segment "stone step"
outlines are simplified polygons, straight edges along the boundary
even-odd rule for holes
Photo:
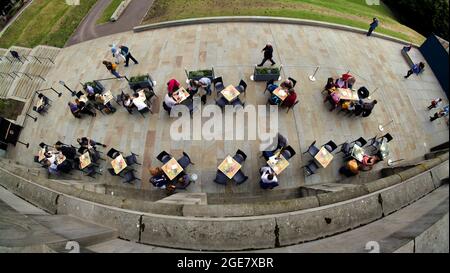
[[[181,193],[176,193],[167,197],[157,201],[156,203],[175,204],[187,204],[206,205],[207,203],[207,197],[206,193],[192,193],[185,192]]]

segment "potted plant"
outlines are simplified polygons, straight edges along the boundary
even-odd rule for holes
[[[280,73],[281,67],[257,67],[255,66],[253,77],[254,82],[255,81],[263,81],[276,80],[274,81],[280,80]]]
[[[150,75],[148,74],[141,74],[143,75],[132,76],[129,80],[129,87],[134,90],[145,88],[153,89],[154,83]]]
[[[188,72],[185,68],[186,77],[187,75],[188,80],[195,79],[193,80],[198,80],[204,77],[210,78],[211,82],[214,78],[214,69],[212,68],[210,69],[206,69],[200,70],[190,71]]]
[[[98,81],[95,80],[91,82],[87,82],[83,84],[83,89],[86,90],[88,85],[92,87],[93,88],[95,93],[97,93],[101,94],[105,89],[103,85]]]

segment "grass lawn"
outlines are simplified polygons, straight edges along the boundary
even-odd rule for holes
[[[0,99],[0,117],[7,118],[7,119],[16,120],[19,115],[20,115],[25,104],[23,102],[15,100],[9,99]]]
[[[81,21],[97,0],[81,0],[79,6],[69,6],[62,0],[34,0],[26,10],[22,14],[6,31],[0,39],[0,47],[4,48],[8,48],[13,45],[28,47],[32,48],[37,45],[47,45],[59,47],[63,47],[66,42],[75,30]]]
[[[377,17],[380,21],[380,26],[375,30],[377,32],[420,44],[426,39],[415,31],[399,23],[385,4],[368,6],[365,0],[254,0],[250,1],[246,0],[192,0],[188,1],[182,0],[155,0],[152,6],[143,21],[143,24],[155,23],[165,21],[201,17],[224,16],[247,16],[251,15],[260,16],[288,17],[315,20],[341,24],[360,28],[367,29],[373,17]]]
[[[100,17],[97,21],[96,23],[99,24],[108,23],[112,15],[115,11],[119,5],[123,0],[112,0],[108,6],[105,9]]]

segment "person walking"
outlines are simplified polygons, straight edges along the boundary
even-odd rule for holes
[[[414,64],[412,68],[408,71],[406,76],[403,77],[406,79],[411,75],[414,74],[412,73],[418,74],[425,68],[425,64],[422,62],[418,63],[420,64]]]
[[[432,122],[437,119],[445,116],[448,115],[448,111],[444,110],[445,109],[440,109],[439,111],[434,114],[434,116],[430,116],[430,122]]]
[[[273,48],[271,44],[269,43],[268,42],[264,48],[263,48],[261,52],[264,52],[264,57],[262,61],[258,66],[259,67],[263,66],[266,61],[269,60],[272,64],[272,66],[276,64],[273,60]]]
[[[124,46],[125,45],[121,45],[119,46],[120,50],[120,55],[121,53],[124,57],[125,55],[125,67],[128,67],[129,65],[129,60],[131,59],[136,64],[138,64],[138,62],[132,55],[128,47]]]
[[[428,110],[430,110],[436,108],[442,101],[442,99],[441,98],[437,98],[432,100],[430,105],[428,106]]]
[[[104,60],[103,63],[108,70],[109,70],[111,74],[113,74],[116,78],[120,79],[123,77],[117,72],[116,68],[117,70],[117,64],[114,64],[108,61]]]
[[[120,64],[120,59],[123,59],[124,62],[126,60],[124,55],[121,54],[119,50],[116,46],[117,45],[113,44],[109,46],[111,46],[111,52],[114,59],[115,57],[115,62],[116,64]]]
[[[371,36],[372,32],[378,27],[379,23],[378,19],[377,18],[373,18],[373,22],[370,25],[369,29],[367,33],[367,36]]]

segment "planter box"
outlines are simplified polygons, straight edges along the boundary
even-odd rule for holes
[[[194,80],[198,80],[204,77],[206,77],[210,79],[211,81],[214,80],[214,70],[212,67],[211,69],[197,70],[193,71],[189,71],[189,73],[185,68],[186,75],[189,80],[194,79]]]
[[[150,75],[148,74],[144,74],[146,75],[140,75],[131,77],[129,80],[129,87],[133,90],[135,90],[145,88],[153,89],[154,83],[153,85],[153,81]]]
[[[273,80],[278,81],[280,77],[280,68],[276,67],[255,67],[253,76],[253,80],[256,81],[266,81]]]
[[[87,82],[83,85],[83,89],[86,90],[88,84],[89,85],[92,87],[93,87],[95,93],[97,93],[102,94],[105,89],[101,82],[95,80],[91,82]]]

